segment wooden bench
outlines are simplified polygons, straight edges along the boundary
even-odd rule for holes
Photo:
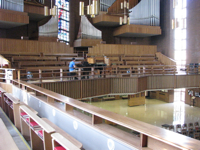
[[[106,57],[109,58],[110,61],[119,61],[119,57]]]
[[[19,68],[27,66],[54,66],[58,65],[61,66],[65,66],[66,64],[66,62],[64,61],[22,61],[18,63],[18,66]]]
[[[12,58],[12,62],[19,61],[34,61],[32,60],[36,61],[40,60],[38,61],[48,61],[52,60],[53,61],[57,61],[57,57],[50,56],[46,57],[48,56],[37,57],[39,56],[13,56]]]
[[[155,57],[122,57],[122,61],[150,61],[155,60]]]
[[[20,109],[21,127],[21,132],[25,139],[30,140],[31,146],[32,149],[43,150],[50,150],[52,149],[51,138],[51,134],[54,133],[55,133],[55,129],[50,126],[49,124],[44,121],[30,110],[29,108],[24,105],[22,105],[21,107],[20,105]]]
[[[61,147],[67,150],[81,150],[81,149],[77,147],[77,146],[72,143],[67,139],[60,134],[59,133],[55,133],[51,135],[52,139],[52,143],[53,147],[52,145],[53,150],[57,147],[60,147],[61,149]]]
[[[1,118],[0,119],[0,150],[19,150],[16,144],[8,131],[6,127]]]
[[[129,65],[158,65],[161,63],[158,61],[126,61],[126,64]]]
[[[61,135],[71,143],[77,147],[81,149],[82,147],[82,143],[81,143],[67,133],[61,129],[53,123],[46,118],[42,118],[42,120],[43,120],[48,124],[55,129],[56,133],[59,133]]]
[[[73,57],[58,57],[58,60],[61,61],[72,61],[72,59]],[[78,61],[83,61],[84,59],[84,57],[74,57],[77,62]]]
[[[6,93],[6,91],[0,87],[0,107],[2,108],[4,106],[2,106],[4,98],[4,93]]]
[[[115,65],[123,65],[125,63],[122,61],[110,61],[110,64]]]
[[[76,53],[43,53],[43,56],[54,56],[65,57],[63,56],[68,57],[78,57],[78,54]]]

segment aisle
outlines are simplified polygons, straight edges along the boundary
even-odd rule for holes
[[[8,130],[11,135],[17,146],[20,150],[31,150],[30,146],[28,144],[20,133],[15,126],[14,126],[10,120],[6,115],[0,107],[0,117],[3,121]],[[0,135],[0,136],[4,136],[2,135]]]

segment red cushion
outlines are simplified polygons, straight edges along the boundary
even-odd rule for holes
[[[39,126],[38,125],[35,121],[31,121],[33,122],[30,122],[30,125],[33,127]]]
[[[27,115],[24,111],[23,113],[22,111],[21,116],[23,116]]]
[[[39,132],[38,130],[38,136],[39,134],[42,138],[43,136],[43,131],[41,129]]]
[[[55,147],[54,150],[67,150],[61,146],[57,146],[59,147]]]
[[[26,120],[29,124],[30,123],[29,118],[26,118]]]

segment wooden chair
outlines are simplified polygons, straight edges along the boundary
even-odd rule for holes
[[[194,127],[199,127],[199,123],[197,122],[195,122],[194,125]]]
[[[169,126],[169,130],[173,130],[174,132],[174,127],[175,126],[171,125]]]
[[[185,122],[182,126],[182,129],[187,129],[187,124]]]
[[[189,137],[193,137],[194,132],[193,128],[189,128],[188,131],[188,135]]]
[[[186,135],[187,137],[187,129],[182,129],[181,132],[182,135]]]
[[[195,132],[194,135],[194,139],[200,139],[200,134],[197,132]]]
[[[188,126],[188,128],[192,128],[193,130],[193,123],[189,123]]]
[[[180,132],[181,128],[181,124],[177,124],[176,127],[176,132]]]

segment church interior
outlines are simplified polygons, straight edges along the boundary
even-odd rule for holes
[[[8,149],[13,150],[195,150],[199,149],[200,141],[200,63],[199,57],[200,53],[200,32],[199,27],[200,1],[196,0],[0,0],[0,133],[0,150]]]

